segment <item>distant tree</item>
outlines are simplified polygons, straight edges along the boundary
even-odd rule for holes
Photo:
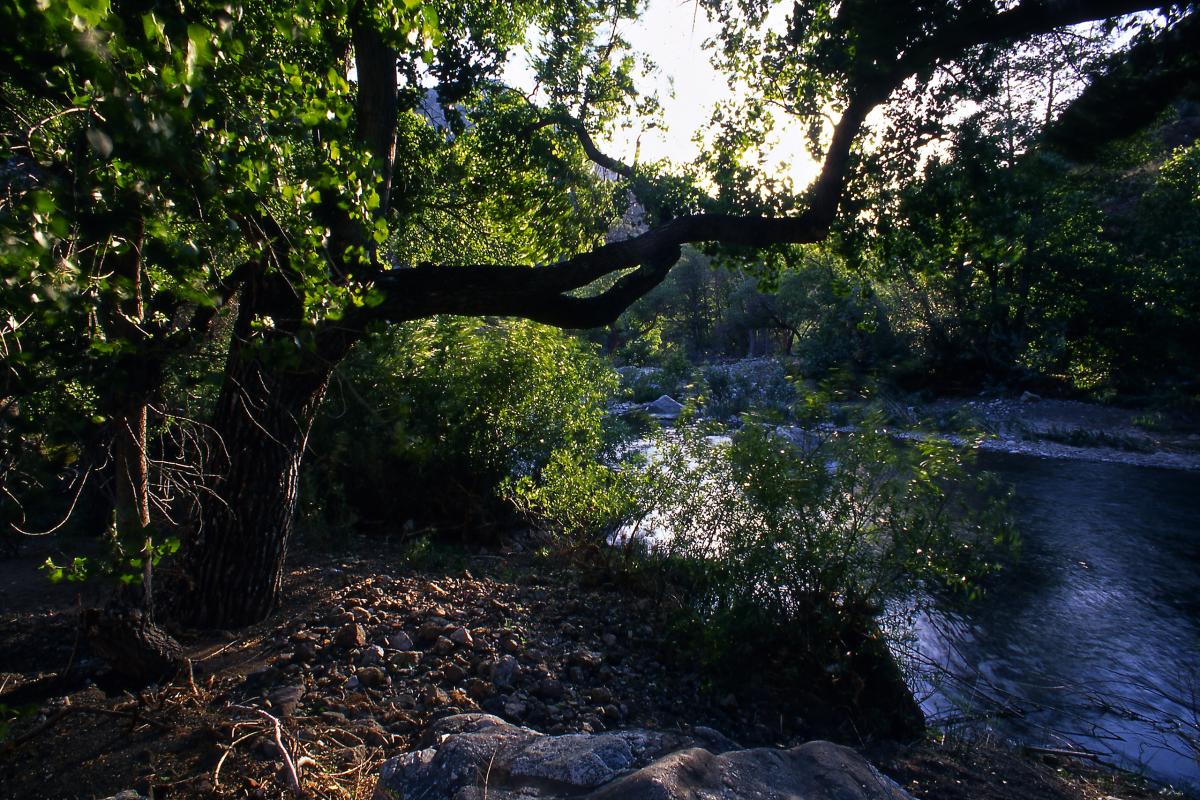
[[[1187,148],[1178,149],[1190,105],[1160,111],[1159,123],[1136,139],[1104,146],[1094,131],[1085,145],[1066,136],[1084,83],[1075,65],[1100,65],[1108,59],[1102,34],[1091,37],[1044,36],[1002,59],[1001,79],[976,87],[974,111],[947,123],[925,121],[918,103],[892,111],[892,129],[935,131],[939,145],[918,156],[884,145],[868,156],[873,169],[861,173],[855,216],[847,215],[839,239],[842,252],[877,282],[898,327],[913,330],[923,363],[942,384],[975,384],[987,380],[1050,381],[1083,390],[1127,390],[1196,373],[1195,360],[1175,346],[1193,336],[1190,323],[1172,309],[1186,296],[1194,301],[1195,250],[1186,246],[1196,225],[1196,207],[1185,199]],[[1170,214],[1158,202],[1162,179],[1174,184]],[[1064,152],[1088,155],[1086,166],[1064,157]],[[1194,24],[1189,19],[1170,31],[1180,37]],[[1086,90],[1080,100],[1086,106],[1092,102]],[[1151,206],[1160,210],[1154,218],[1145,213]]]

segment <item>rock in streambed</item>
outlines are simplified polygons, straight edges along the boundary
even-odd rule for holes
[[[816,740],[790,749],[766,748],[742,749],[713,730],[698,726],[689,734],[634,729],[592,734],[545,735],[487,714],[464,714],[442,718],[429,731],[436,744],[389,759],[383,766],[373,800],[483,800],[556,800],[581,797],[599,800],[911,800],[910,796],[852,749]]]

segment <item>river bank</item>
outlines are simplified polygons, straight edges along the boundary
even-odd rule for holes
[[[870,411],[886,430],[902,438],[943,437],[958,442],[977,441],[981,450],[1047,458],[1200,471],[1200,420],[1193,414],[1158,409],[1114,406],[1084,401],[1043,397],[1030,392],[987,392],[974,396],[943,396],[931,398],[891,393],[828,390],[806,384],[790,374],[788,363],[771,357],[696,366],[690,373],[670,373],[654,367],[620,369],[626,400],[613,406],[614,413],[623,414],[641,410],[660,418],[666,416],[653,403],[664,394],[671,400],[696,403],[700,414],[736,426],[743,414],[767,415],[784,424],[803,428],[846,429]]]
[[[599,571],[583,570],[531,556],[524,547],[498,551],[421,551],[373,539],[356,541],[343,553],[300,552],[287,578],[285,603],[268,621],[235,635],[218,633],[185,637],[195,672],[130,695],[99,680],[68,695],[41,699],[13,724],[0,748],[0,796],[17,798],[104,797],[129,788],[154,797],[288,797],[288,777],[269,725],[256,713],[261,708],[282,721],[282,740],[301,768],[310,797],[368,797],[383,760],[417,746],[432,720],[478,710],[552,734],[632,728],[685,731],[699,725],[715,729],[744,745],[794,745],[812,735],[775,712],[778,700],[748,684],[744,693],[714,694],[702,675],[678,663],[663,640],[664,606]],[[1140,782],[1059,757],[1052,763],[1000,747],[934,739],[914,743],[875,743],[871,756],[915,797],[1080,800],[1108,797],[1158,797]],[[8,693],[45,676],[46,664],[91,668],[90,654],[74,646],[74,595],[67,587],[35,587],[13,577],[32,564],[6,563],[4,612],[0,617],[0,681]]]

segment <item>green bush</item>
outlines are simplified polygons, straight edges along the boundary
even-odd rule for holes
[[[553,535],[560,544],[595,547],[604,545],[609,536],[624,525],[644,516],[650,506],[655,486],[651,473],[640,468],[641,459],[629,459],[616,468],[565,450],[555,451],[546,467],[537,475],[527,475],[509,483],[508,494],[515,506],[536,526]]]
[[[603,452],[605,403],[616,389],[615,375],[590,346],[560,331],[524,321],[488,322],[448,317],[406,324],[376,335],[359,346],[339,372],[311,437],[304,478],[303,508],[306,531],[326,535],[351,528],[400,528],[408,519],[423,527],[474,529],[511,521],[508,485],[523,478],[535,478],[550,463],[595,461]]]
[[[851,715],[882,705],[905,711],[909,719],[868,720],[864,724],[896,733],[908,730],[916,712],[885,646],[878,621],[892,599],[918,599],[943,588],[970,594],[983,574],[995,569],[1010,532],[1002,502],[967,471],[967,454],[940,440],[898,445],[866,423],[860,432],[797,440],[764,426],[750,423],[728,440],[692,428],[660,446],[653,468],[664,494],[656,512],[660,526],[674,535],[657,549],[665,580],[685,608],[679,634],[691,654],[717,675],[739,679],[748,657],[760,665],[764,680],[782,681],[855,708]]]

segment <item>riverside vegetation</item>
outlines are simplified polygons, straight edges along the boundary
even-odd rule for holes
[[[1155,791],[1105,773],[1031,762],[987,747],[934,747],[888,643],[893,614],[936,597],[970,598],[1013,553],[1003,494],[969,468],[975,432],[953,419],[958,445],[936,435],[898,443],[885,428],[916,398],[993,390],[1138,405],[1146,426],[1183,436],[1196,407],[1200,157],[1195,112],[1200,14],[1191,2],[802,2],[774,13],[757,1],[699,0],[714,32],[704,48],[733,90],[714,107],[700,153],[687,164],[603,152],[621,129],[659,130],[673,115],[649,86],[655,67],[625,36],[649,9],[631,0],[490,3],[474,0],[132,3],[121,0],[1,1],[0,112],[0,520],[4,608],[0,628],[0,791],[16,796],[370,796],[385,758],[421,749],[443,718],[480,710],[551,733],[672,728],[697,741],[789,746],[819,735],[865,748],[915,795],[1088,798]],[[821,172],[801,190],[769,153],[775,132],[808,142]],[[661,431],[616,404],[653,400],[669,386],[688,404],[679,426]],[[713,359],[746,354],[782,357],[760,388]],[[527,86],[506,68],[523,53]]]
[[[356,797],[373,787],[375,767],[392,752],[414,746],[433,719],[480,710],[550,733],[628,728],[677,729],[706,724],[745,744],[787,744],[820,736],[862,745],[924,740],[923,721],[878,625],[888,600],[948,591],[966,598],[1010,553],[1004,507],[982,503],[962,460],[970,454],[943,441],[901,444],[865,423],[859,433],[798,437],[772,425],[747,423],[725,443],[711,421],[692,419],[656,434],[653,459],[629,455],[630,423],[605,413],[616,376],[591,348],[562,333],[521,323],[470,324],[447,320],[416,324],[379,340],[380,351],[394,355],[394,337],[428,342],[427,359],[372,357],[351,361],[314,433],[314,450],[302,496],[303,550],[289,576],[286,606],[269,621],[235,637],[180,633],[193,664],[184,678],[135,694],[104,695],[117,685],[72,634],[68,582],[48,606],[28,579],[11,581],[3,633],[10,657],[5,782],[21,797],[57,797],[75,792],[72,776],[46,777],[46,742],[68,759],[87,759],[97,793],[129,787],[184,796],[230,793],[270,794],[287,783],[269,725],[253,714],[257,706],[286,721],[288,752],[310,760],[300,769],[309,792]],[[1051,797],[1090,797],[1115,778],[1025,762],[999,748],[982,755],[924,746],[915,750],[881,751],[917,796],[950,797],[949,774],[963,797],[1039,792]],[[412,485],[455,487],[456,504],[404,503],[425,513],[400,520],[386,476],[402,476]],[[444,428],[449,413],[487,415],[467,436]],[[69,700],[38,701],[53,664],[75,683],[50,685]],[[87,549],[86,541],[70,536],[54,547]],[[395,385],[421,387],[417,404]],[[538,444],[515,450],[517,434]],[[345,475],[372,476],[347,488]],[[747,657],[757,663],[752,679],[743,669]],[[103,592],[92,580],[82,597]]]

